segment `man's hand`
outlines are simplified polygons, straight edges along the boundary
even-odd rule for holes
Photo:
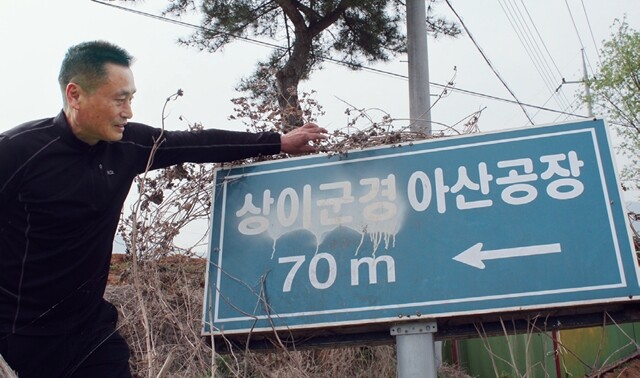
[[[322,139],[326,139],[327,130],[314,123],[308,123],[285,134],[281,135],[281,152],[292,154],[302,154],[316,152],[318,148],[308,142],[317,142]]]

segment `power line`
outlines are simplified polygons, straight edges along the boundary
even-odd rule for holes
[[[512,91],[504,80],[497,71],[479,45],[475,40],[466,25],[458,14],[452,6],[449,0],[445,0],[447,4],[452,11],[458,19],[472,41],[482,56],[485,61],[503,85],[516,101],[520,106],[525,115],[532,125],[535,123],[533,121],[522,104],[517,98],[514,92]]]
[[[564,107],[569,104],[568,100],[559,94],[555,89],[556,85],[560,80],[555,78],[548,62],[541,50],[538,43],[533,34],[520,9],[516,3],[510,4],[510,0],[504,0],[505,5],[499,0],[499,3],[506,17],[524,49],[547,89],[554,95],[558,95],[555,99],[560,107]],[[566,100],[562,103],[561,99]],[[529,18],[532,23],[533,19]]]
[[[581,2],[583,10],[588,27],[592,41],[598,57],[598,60],[601,64],[601,59],[599,50],[596,42],[595,39],[591,25],[587,12],[586,8],[584,4],[584,0],[581,0]]]
[[[567,0],[565,0],[565,3],[567,7],[573,26],[579,41],[581,47],[583,51],[586,51],[585,47],[579,32],[572,12]],[[589,60],[587,55],[586,54],[584,55],[589,67],[593,72],[593,68]]]
[[[202,30],[216,33],[217,34],[229,36],[246,42],[262,46],[286,51],[286,48],[275,44],[254,39],[248,38],[243,36],[212,29],[169,18],[153,14],[114,4],[113,4],[98,0],[90,0],[93,2],[128,12],[146,17],[173,24],[198,30]]]
[[[550,97],[540,106],[544,107],[555,95],[555,93],[552,93]],[[534,118],[539,114],[540,110],[539,110],[534,113],[532,117]]]
[[[468,95],[503,102],[518,105],[530,108],[553,113],[557,113],[561,115],[572,116],[582,118],[590,118],[579,114],[570,113],[560,110],[552,109],[547,107],[530,104],[509,99],[460,88],[433,82],[429,84],[439,88],[457,92]],[[408,76],[369,67],[359,66],[360,69],[374,73],[378,73],[402,79],[409,80]]]
[[[503,9],[516,33],[521,41],[532,61],[537,67],[542,79],[543,78],[547,83],[556,81],[553,77],[553,75],[546,60],[542,55],[536,40],[530,35],[532,34],[527,22],[523,18],[520,10],[516,3],[511,5],[512,11],[509,8],[510,1],[505,0],[505,4],[506,10],[503,6]],[[515,19],[512,23],[511,19]]]
[[[583,58],[586,62],[586,66],[590,69],[592,75],[594,75],[594,68],[590,61],[588,56],[586,53],[586,49],[583,42],[579,32],[572,12],[567,0],[564,1],[566,5],[574,27],[574,29],[578,37],[583,52]],[[596,51],[598,55],[598,59],[600,60],[600,55],[596,46]],[[590,31],[591,31],[591,27],[587,16],[587,22],[589,26]],[[582,3],[583,8],[585,12],[586,17],[586,10],[584,7],[584,3]],[[591,37],[593,40],[593,35],[591,32]],[[595,46],[595,40],[594,43]]]
[[[286,51],[288,48],[279,45],[219,31],[177,20],[109,3],[98,0],[92,0],[90,1],[142,16],[173,24],[198,30],[203,30],[221,34],[225,34],[243,41],[264,47]],[[519,101],[491,95],[443,84],[433,82],[429,82],[429,84],[442,89],[445,89],[463,94],[487,99],[506,103],[519,105],[519,106],[557,114],[582,118],[588,118],[588,117],[542,106],[525,103]],[[356,68],[365,71],[404,80],[409,80],[407,75],[392,72],[370,67],[360,65],[356,65],[328,57],[321,57],[321,59],[335,64],[351,68]]]
[[[580,43],[581,48],[584,49],[584,45],[579,32],[572,12],[567,0],[565,0],[565,3],[569,13],[573,26],[577,36]]]
[[[523,0],[521,0],[522,5],[538,37],[538,38],[541,42],[554,67],[560,76],[560,77],[564,77],[563,76],[548,48],[541,35],[530,13]]]
[[[573,101],[566,109],[567,112],[576,110],[582,105],[579,101],[579,97],[576,97]],[[563,114],[559,114],[554,120],[553,123],[557,122],[562,116],[563,118]],[[568,120],[568,116],[564,115],[564,120]],[[587,118],[592,118],[590,117],[584,117]],[[566,113],[564,114],[568,114],[570,113]]]
[[[528,19],[545,51],[557,73],[561,81],[564,77],[564,76],[558,67],[553,56],[550,52],[535,23],[529,11],[524,2],[524,0],[520,0]],[[558,92],[556,88],[553,93],[556,94],[560,94],[565,104],[569,104],[569,100],[563,91]],[[546,64],[552,77],[556,77],[550,72],[553,71],[547,61],[545,57],[544,59]],[[543,57],[545,56],[540,50],[540,55]],[[556,102],[560,105],[560,103],[556,98]],[[553,82],[557,83],[558,79]]]

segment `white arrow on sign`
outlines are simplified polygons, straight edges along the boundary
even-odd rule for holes
[[[539,245],[492,250],[482,251],[483,243],[477,243],[463,252],[452,258],[455,260],[474,267],[481,269],[485,268],[484,260],[509,258],[516,257],[547,254],[556,253],[561,253],[561,247],[560,243]]]

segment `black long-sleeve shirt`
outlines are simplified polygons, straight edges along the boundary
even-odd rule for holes
[[[100,142],[92,147],[74,136],[63,112],[55,117],[26,123],[0,134],[0,333],[37,334],[57,334],[71,331],[88,317],[102,301],[108,274],[113,238],[117,228],[121,210],[135,176],[144,171],[154,142],[160,134],[160,129],[136,123],[127,124],[122,140],[118,142]],[[280,153],[280,136],[276,133],[251,133],[216,130],[205,130],[200,132],[165,131],[161,145],[154,157],[152,170],[183,162],[225,162],[263,154]]]

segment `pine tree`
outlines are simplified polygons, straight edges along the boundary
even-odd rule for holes
[[[190,11],[197,10],[203,14],[202,28],[181,43],[212,52],[240,38],[250,38],[287,39],[287,45],[276,49],[266,60],[259,62],[254,73],[242,80],[237,89],[249,92],[252,97],[265,103],[276,101],[281,114],[285,131],[303,123],[299,101],[298,84],[304,80],[327,59],[336,60],[356,70],[363,64],[388,61],[391,57],[406,52],[405,7],[403,2],[396,0],[284,0],[266,1],[244,0],[175,0],[166,8],[166,13],[178,16]],[[456,24],[433,16],[429,5],[427,21],[428,27],[433,35],[457,35],[461,32]],[[264,83],[274,83],[265,87]]]

